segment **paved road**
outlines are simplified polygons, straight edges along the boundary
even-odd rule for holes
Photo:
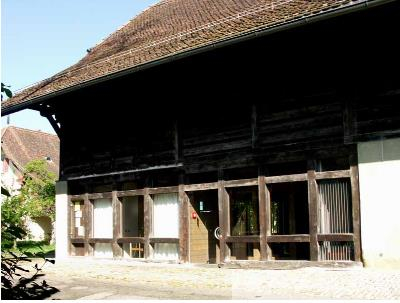
[[[161,264],[140,263],[129,261],[101,260],[77,258],[72,258],[64,261],[59,261],[54,265],[50,264],[45,266],[44,272],[47,283],[58,288],[60,292],[52,296],[51,299],[108,299],[112,300],[121,299],[203,299],[207,300],[214,299],[400,299],[400,270],[376,270],[360,268],[338,269],[314,268],[307,268],[292,270],[270,270],[234,269],[211,267],[201,267],[193,265]]]

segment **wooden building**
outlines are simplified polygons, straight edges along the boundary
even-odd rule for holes
[[[60,137],[61,148],[57,206],[57,256],[90,256],[201,263],[283,264],[282,260],[305,264],[332,263],[400,266],[398,222],[389,212],[399,203],[394,184],[400,170],[400,114],[399,47],[397,42],[399,1],[291,0],[205,0],[160,1],[97,45],[77,64],[24,91],[2,104],[3,115],[27,108],[38,110],[50,121]],[[381,173],[376,181],[371,169]],[[373,243],[386,243],[377,248]]]

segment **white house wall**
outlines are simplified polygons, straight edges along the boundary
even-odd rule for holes
[[[399,193],[400,185],[400,138],[394,139],[386,139],[362,143],[358,143],[360,195],[361,229],[361,239],[364,264],[369,267],[377,267],[400,268],[400,197]]]
[[[68,220],[67,218],[69,209],[68,206],[67,183],[66,181],[60,181],[56,183],[56,221],[55,225],[56,245],[56,259],[62,259],[68,257]]]

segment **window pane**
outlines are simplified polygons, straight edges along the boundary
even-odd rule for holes
[[[230,214],[231,234],[232,236],[255,235],[259,235],[259,222],[258,187],[241,187],[239,188],[232,188],[228,190],[230,198]]]
[[[112,203],[111,199],[98,199],[93,202],[94,207],[93,214],[93,238],[113,238],[113,222]]]
[[[133,197],[125,197],[122,199],[123,217],[122,215],[123,227],[123,237],[144,237],[144,221],[143,196],[135,196]]]
[[[336,180],[326,180],[318,182],[319,198],[319,219],[318,233],[322,233],[326,234],[333,233],[352,233],[352,209],[351,202],[350,181],[347,179],[340,179]]]
[[[160,194],[154,195],[153,200],[153,237],[158,238],[179,238],[179,217],[178,196],[175,192],[171,194]]]
[[[308,187],[307,182],[293,182],[289,183],[268,184],[271,200],[271,233],[274,235],[297,234],[309,234],[308,196]]]

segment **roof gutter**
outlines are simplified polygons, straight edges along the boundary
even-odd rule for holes
[[[272,27],[260,28],[248,32],[242,33],[236,36],[204,46],[176,53],[163,58],[146,63],[130,68],[108,75],[104,76],[57,91],[30,100],[21,104],[13,105],[3,110],[2,115],[7,115],[28,108],[32,105],[42,102],[55,97],[78,90],[82,88],[137,72],[194,55],[206,52],[214,49],[223,47],[264,36],[316,22],[343,15],[363,10],[396,1],[397,0],[367,0],[356,4],[347,4],[346,6],[337,8],[308,17],[304,17],[283,23]]]

